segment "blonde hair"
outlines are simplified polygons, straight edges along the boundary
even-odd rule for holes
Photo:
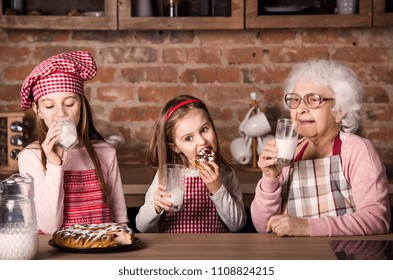
[[[217,157],[216,161],[218,165],[222,165],[232,169],[230,164],[224,159],[220,153],[219,143],[215,126],[213,121],[205,104],[201,100],[190,95],[181,95],[172,99],[165,104],[156,121],[148,149],[147,160],[148,164],[153,168],[157,168],[160,173],[164,173],[164,165],[172,163],[188,166],[189,163],[186,157],[181,153],[176,153],[168,146],[173,143],[174,132],[174,128],[177,123],[192,110],[201,110],[205,115],[212,127],[216,138],[217,144],[216,151]],[[178,108],[171,113],[170,117],[166,120],[169,111],[182,102],[188,101],[189,100],[196,100],[196,102],[190,102]]]

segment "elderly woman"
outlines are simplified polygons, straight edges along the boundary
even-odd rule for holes
[[[390,213],[388,193],[388,183],[384,165],[372,143],[368,140],[353,134],[359,126],[359,114],[363,97],[363,89],[354,72],[338,62],[322,60],[313,60],[296,66],[290,73],[285,86],[285,105],[290,111],[291,119],[297,121],[301,138],[298,142],[293,165],[284,167],[276,163],[278,149],[273,139],[268,143],[259,157],[258,165],[263,175],[256,188],[255,198],[251,206],[251,214],[254,225],[258,232],[273,232],[280,236],[332,236],[381,234],[389,232],[390,222]]]

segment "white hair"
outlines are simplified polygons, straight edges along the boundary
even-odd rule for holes
[[[343,131],[352,133],[356,132],[360,122],[360,114],[359,114],[363,101],[364,92],[362,86],[355,73],[348,67],[336,61],[326,60],[311,60],[304,63],[301,63],[295,66],[290,73],[285,83],[284,89],[286,94],[294,91],[296,84],[301,83],[312,82],[318,85],[326,87],[332,92],[335,99],[335,105],[332,109],[332,111],[342,113],[342,118],[341,125]]]

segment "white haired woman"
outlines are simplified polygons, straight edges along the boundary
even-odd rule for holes
[[[323,60],[312,60],[296,65],[286,80],[284,102],[290,112],[291,118],[297,122],[301,138],[298,142],[293,165],[284,167],[276,164],[278,149],[274,140],[269,142],[259,157],[258,165],[262,172],[262,178],[257,184],[255,197],[251,207],[251,214],[254,226],[258,232],[272,232],[280,236],[329,236],[387,234],[390,227],[389,186],[384,165],[373,144],[368,140],[354,134],[359,125],[360,118],[359,113],[363,99],[363,89],[357,77],[353,71],[339,62]]]

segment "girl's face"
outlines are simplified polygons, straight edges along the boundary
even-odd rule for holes
[[[43,119],[48,128],[56,119],[68,117],[74,120],[75,125],[78,125],[80,117],[81,103],[79,98],[76,93],[68,92],[55,92],[57,93],[48,94],[42,97],[38,101],[38,106],[33,107],[35,111],[41,119]]]
[[[202,148],[209,147],[216,151],[217,149],[217,140],[212,126],[207,117],[205,111],[198,109],[194,109],[177,122],[174,128],[173,135],[174,143],[169,145],[171,145],[171,149],[177,153],[182,153],[186,156],[190,163],[191,167],[194,167],[193,159],[194,159],[196,155]]]

